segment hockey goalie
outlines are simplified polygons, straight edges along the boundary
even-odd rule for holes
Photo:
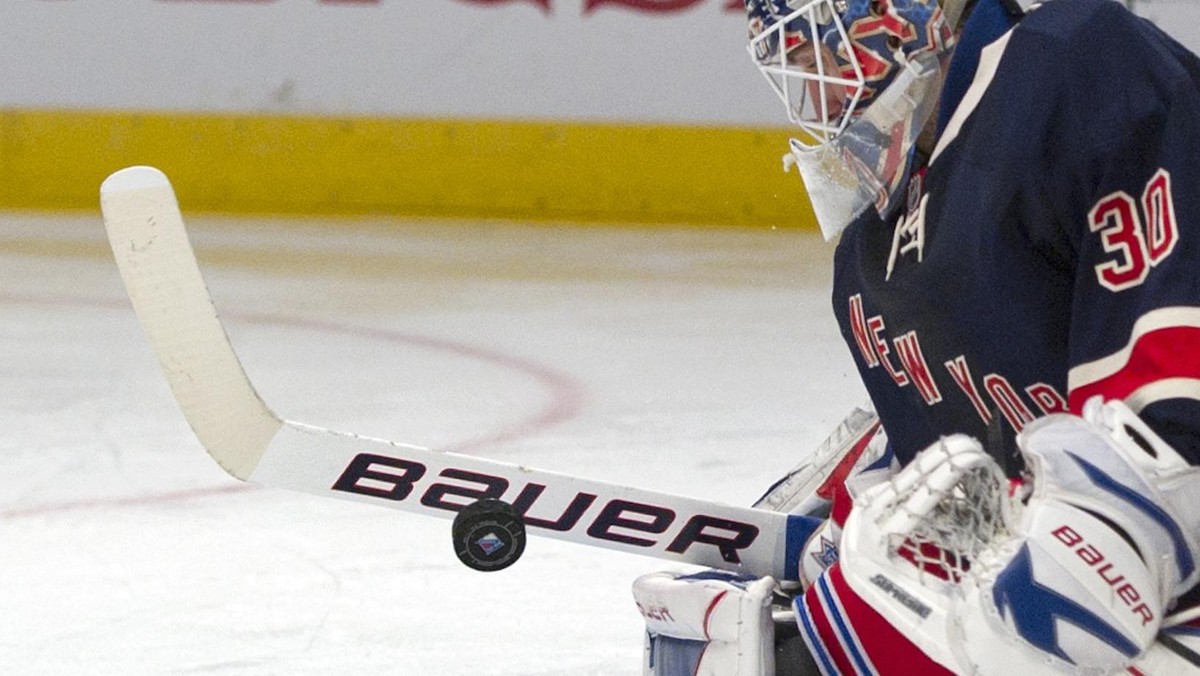
[[[797,166],[823,233],[838,240],[831,291],[835,313],[872,404],[851,414],[819,450],[765,493],[756,506],[790,514],[786,580],[701,569],[647,574],[634,582],[634,596],[646,623],[645,675],[793,676],[797,674],[1200,674],[1200,243],[1200,59],[1113,0],[1051,0],[1028,7],[1011,0],[747,0],[751,56],[802,132],[785,157],[785,167]]]

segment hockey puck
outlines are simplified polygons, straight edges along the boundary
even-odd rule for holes
[[[457,514],[453,522],[452,535],[455,552],[460,561],[472,569],[484,572],[491,572],[504,569],[516,562],[523,553],[526,538],[525,527],[521,517],[511,505],[500,500],[487,498],[480,500],[465,507]]]

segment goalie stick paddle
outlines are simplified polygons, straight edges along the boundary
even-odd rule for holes
[[[279,418],[256,393],[227,337],[199,270],[172,186],[161,170],[138,165],[115,172],[100,185],[101,205],[108,238],[134,310],[189,425],[212,458],[234,478],[256,484],[345,499],[450,519],[479,500],[499,500],[511,505],[531,534],[675,561],[783,579],[795,579],[801,537],[785,514],[666,494],[317,427]]]

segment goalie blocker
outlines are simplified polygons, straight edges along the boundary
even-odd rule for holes
[[[1193,498],[1200,489],[1200,475],[1121,403],[1091,400],[1080,417],[1062,413],[1030,423],[1017,440],[1030,474],[1015,496],[1001,470],[975,439],[959,435],[946,438],[923,452],[893,478],[860,494],[844,527],[842,559],[796,600],[797,615],[807,644],[825,673],[924,674],[1097,673],[1175,674],[1196,672],[1195,654],[1170,630],[1182,619],[1163,616],[1200,575],[1195,566],[1200,515]]]
[[[1020,438],[1020,447],[1032,474],[1013,496],[1008,479],[975,439],[952,435],[922,453],[898,474],[859,488],[841,540],[843,557],[794,600],[795,621],[811,660],[778,660],[788,635],[781,632],[781,587],[769,579],[730,578],[715,572],[685,575],[655,574],[638,579],[633,589],[647,627],[646,675],[795,676],[813,674],[948,674],[1071,673],[1169,675],[1200,672],[1200,624],[1194,603],[1175,607],[1181,594],[1195,587],[1200,515],[1193,498],[1200,493],[1200,475],[1120,402],[1105,402],[1089,401],[1081,417],[1062,414],[1035,421]]]

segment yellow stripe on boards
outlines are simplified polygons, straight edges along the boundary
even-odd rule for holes
[[[357,118],[175,113],[0,110],[0,208],[45,209],[96,208],[99,183],[111,172],[136,163],[157,166],[170,175],[185,210],[237,213],[321,214],[388,214],[416,217],[490,218],[587,223],[638,223],[816,229],[799,176],[781,171],[789,130],[721,127],[528,121]]]

